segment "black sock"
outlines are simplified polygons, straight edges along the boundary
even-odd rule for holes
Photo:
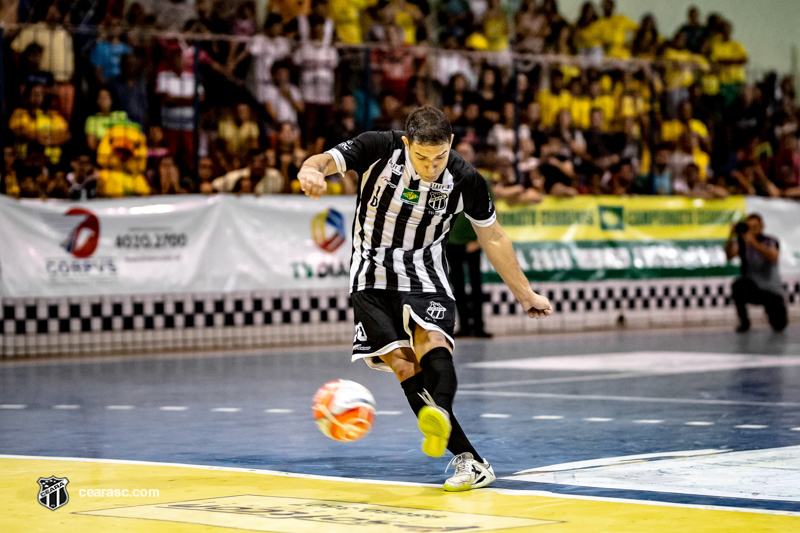
[[[420,396],[424,389],[424,382],[423,373],[419,373],[401,382],[401,386],[403,389],[408,402],[416,416],[419,412],[426,404]]]
[[[451,353],[446,348],[440,347],[432,350],[422,357],[420,363],[423,369],[424,387],[431,395],[438,406],[443,408],[449,413],[452,428],[447,448],[455,455],[467,452],[471,453],[476,460],[482,461],[481,457],[471,444],[454,415],[452,405],[457,386],[457,380]]]
[[[426,354],[421,358],[420,364],[423,370],[425,388],[431,395],[438,406],[444,408],[447,412],[452,414],[452,405],[457,386],[457,380],[451,353],[445,347],[440,347],[432,350]]]

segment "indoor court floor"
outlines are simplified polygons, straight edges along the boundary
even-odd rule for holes
[[[464,493],[444,493],[441,488],[449,456],[430,459],[420,451],[421,436],[395,377],[369,368],[361,362],[350,363],[347,346],[284,349],[238,354],[145,354],[138,356],[3,361],[0,365],[0,496],[5,511],[0,516],[0,531],[141,531],[404,532],[470,531],[601,532],[800,531],[800,328],[791,326],[783,335],[761,329],[739,336],[728,329],[628,330],[574,334],[545,334],[484,340],[459,340],[455,354],[460,383],[454,411],[474,445],[492,464],[499,480],[490,488]],[[361,382],[373,392],[379,409],[373,431],[359,442],[341,443],[324,438],[312,421],[310,401],[319,386],[338,377]],[[53,511],[40,504],[38,478],[67,478],[68,503]],[[135,489],[157,489],[141,498],[120,494]]]

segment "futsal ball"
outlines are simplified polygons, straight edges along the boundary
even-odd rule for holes
[[[335,440],[344,442],[358,440],[367,434],[373,425],[375,413],[375,400],[371,393],[363,386],[355,382],[347,380],[335,380],[327,383],[318,390],[313,399],[312,410],[316,423],[323,434]]]

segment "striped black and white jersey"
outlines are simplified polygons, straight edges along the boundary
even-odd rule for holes
[[[364,133],[327,151],[334,158],[339,173],[354,169],[359,174],[357,203],[353,227],[353,251],[351,263],[351,292],[372,289],[434,293],[445,293],[452,298],[445,255],[448,234],[455,217],[461,210],[477,226],[490,226],[497,218],[485,181],[473,167],[464,161],[458,153],[451,150],[446,168],[435,183],[423,181],[413,168],[402,140],[403,132],[388,131]]]

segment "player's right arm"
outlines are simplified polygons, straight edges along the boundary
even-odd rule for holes
[[[301,188],[309,197],[318,198],[324,193],[327,187],[325,176],[339,173],[343,174],[348,171],[352,170],[361,175],[374,163],[387,153],[392,146],[393,132],[367,132],[359,135],[353,139],[343,142],[322,154],[313,156],[304,162],[298,175]]]
[[[317,199],[324,194],[327,188],[325,177],[338,172],[337,166],[333,156],[327,153],[323,153],[309,157],[303,164],[298,174],[298,181],[300,182],[301,190],[308,196],[312,198]]]

